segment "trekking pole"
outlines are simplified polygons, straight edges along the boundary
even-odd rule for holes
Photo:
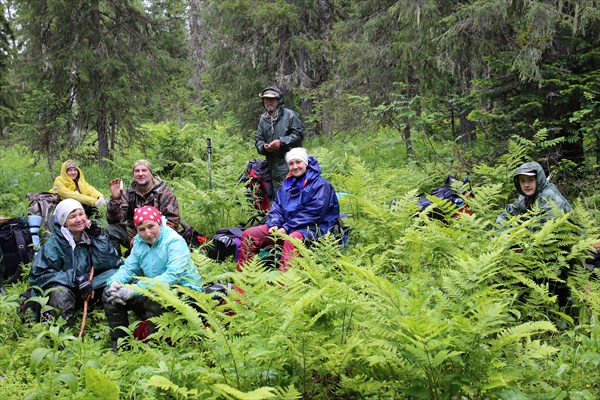
[[[207,140],[208,165],[209,179],[209,189],[212,190],[212,174],[210,162],[211,162],[211,157],[212,151],[211,140],[209,137]]]
[[[88,309],[88,301],[87,297],[84,301],[83,307],[82,320],[79,335],[78,337],[80,338],[84,335],[83,334],[85,327],[87,317]],[[94,269],[93,264],[90,271],[89,283],[90,282],[91,283],[93,279],[94,273]]]

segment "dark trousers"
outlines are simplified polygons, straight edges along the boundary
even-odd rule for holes
[[[115,341],[119,338],[126,336],[126,333],[118,327],[129,327],[128,311],[132,311],[142,320],[147,320],[150,318],[161,315],[165,310],[160,304],[144,296],[135,296],[123,305],[117,304],[113,304],[107,301],[108,297],[105,290],[102,297],[106,317],[110,330],[111,340]],[[155,325],[150,321],[148,321],[148,335],[156,331]]]
[[[49,295],[48,305],[49,305],[56,309],[66,322],[66,327],[72,327],[74,324],[74,317],[75,311],[82,308],[84,301],[82,300],[78,290],[60,285],[55,285]],[[96,289],[94,298],[88,302],[90,309],[96,302],[101,293],[101,289]]]

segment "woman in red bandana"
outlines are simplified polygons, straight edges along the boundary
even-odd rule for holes
[[[115,329],[120,326],[129,326],[128,311],[133,310],[142,321],[161,314],[165,311],[161,305],[141,294],[137,289],[159,284],[171,286],[176,285],[185,286],[195,290],[202,291],[202,281],[193,262],[186,242],[176,231],[169,227],[159,210],[151,206],[144,206],[135,210],[133,219],[138,233],[134,239],[134,244],[130,255],[120,269],[106,281],[107,288],[104,292],[103,299],[107,319],[111,332],[112,346],[116,349],[118,337],[126,336],[122,329]],[[155,331],[154,325],[150,322],[148,326],[149,334]],[[135,277],[141,277],[151,278],[150,281],[137,281]]]

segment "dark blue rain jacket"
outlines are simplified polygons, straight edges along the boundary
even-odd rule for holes
[[[288,175],[282,186],[278,191],[270,209],[267,222],[268,227],[276,226],[285,229],[288,235],[295,231],[301,232],[305,239],[313,240],[327,233],[335,224],[340,215],[338,199],[332,185],[320,175],[322,170],[316,159],[310,156],[306,174],[302,177],[298,178]]]

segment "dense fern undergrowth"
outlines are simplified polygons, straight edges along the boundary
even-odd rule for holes
[[[7,287],[8,295],[0,297],[0,398],[56,399],[364,399],[592,399],[600,397],[600,286],[597,273],[587,270],[584,262],[591,244],[598,240],[598,215],[593,191],[569,199],[574,206],[573,214],[540,224],[537,212],[511,221],[511,226],[498,234],[492,230],[496,215],[515,194],[509,179],[514,166],[535,156],[537,143],[515,141],[496,165],[479,165],[470,172],[474,197],[468,201],[473,214],[448,219],[445,223],[415,214],[418,195],[442,183],[447,173],[465,175],[445,145],[434,150],[429,140],[414,138],[418,157],[407,159],[400,135],[382,131],[371,135],[310,138],[305,144],[341,196],[341,208],[353,229],[348,247],[343,250],[330,236],[308,248],[300,245],[301,254],[287,273],[267,269],[256,259],[239,274],[232,260],[220,264],[206,257],[200,248],[192,256],[205,282],[231,282],[245,291],[230,293],[225,304],[217,306],[211,295],[183,290],[183,294],[156,286],[146,294],[173,310],[156,319],[161,330],[147,343],[127,337],[128,348],[115,354],[111,350],[103,311],[96,309],[90,315],[83,340],[73,331],[59,329],[59,323],[22,324],[17,311],[17,296],[26,289],[26,282]],[[257,157],[251,139],[232,137],[229,126],[186,126],[181,129],[167,124],[150,126],[144,145],[123,149],[108,168],[100,169],[86,155],[84,147],[62,157],[79,159],[87,180],[105,193],[111,177],[130,178],[130,166],[135,158],[148,158],[177,194],[183,219],[208,236],[218,229],[238,225],[254,213],[243,186],[235,184],[247,161]],[[26,213],[25,193],[44,191],[51,187],[50,175],[35,158],[19,147],[1,148],[0,215],[11,216]],[[570,287],[572,303],[561,309],[551,288],[559,281]],[[183,300],[193,298],[207,313],[202,317]],[[209,162],[205,146],[209,134],[215,149]]]

